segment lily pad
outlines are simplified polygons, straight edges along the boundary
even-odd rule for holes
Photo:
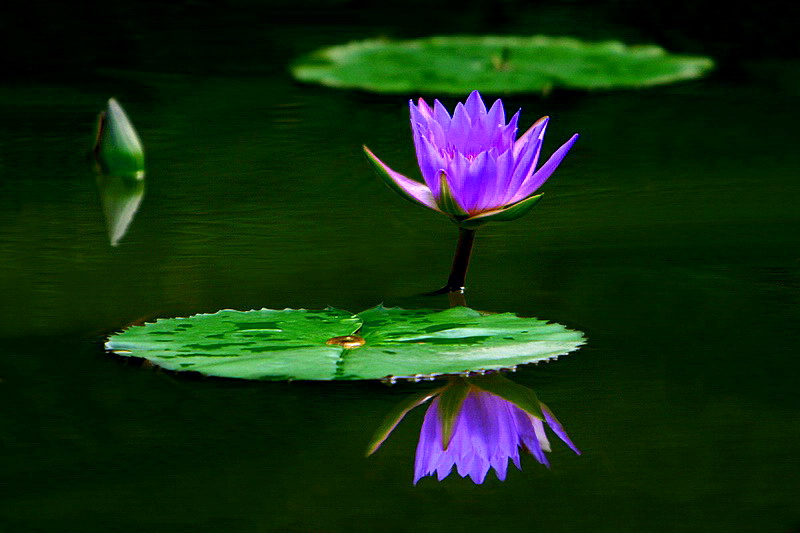
[[[713,61],[707,57],[674,55],[655,45],[626,45],[618,41],[584,42],[570,37],[460,36],[440,36],[416,40],[396,41],[379,39],[359,41],[318,50],[298,60],[290,69],[297,80],[341,88],[354,88],[383,93],[409,93],[420,92],[462,95],[476,89],[489,94],[547,92],[555,87],[589,90],[642,87],[697,78],[713,68]]]
[[[295,379],[304,380],[418,379],[447,374],[462,374],[512,368],[518,365],[548,360],[575,350],[584,342],[583,334],[560,325],[533,318],[521,318],[511,313],[485,314],[462,306],[446,310],[409,310],[379,306],[357,314],[331,308],[319,311],[301,309],[236,311],[226,310],[184,318],[160,319],[153,323],[132,327],[109,338],[105,347],[118,355],[143,358],[165,369],[198,372],[205,375],[233,378],[273,380]]]

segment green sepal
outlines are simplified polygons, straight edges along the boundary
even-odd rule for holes
[[[465,228],[475,228],[489,222],[503,222],[516,220],[526,214],[535,206],[544,194],[532,196],[503,208],[484,212],[463,220],[459,222],[459,225]]]
[[[144,177],[144,151],[136,131],[123,109],[115,99],[111,98],[108,102],[108,108],[99,114],[96,142],[94,153],[102,174],[124,177],[134,177],[140,179]]]
[[[447,175],[444,171],[441,171],[439,175],[439,194],[436,200],[437,205],[442,212],[457,219],[468,216],[468,213],[460,206],[451,189]]]
[[[440,394],[438,407],[441,426],[442,444],[443,450],[447,450],[451,441],[456,422],[464,401],[469,393],[470,387],[466,380],[462,378],[456,378]]]
[[[509,402],[515,405],[530,415],[541,420],[544,419],[542,408],[537,396],[533,390],[518,384],[506,378],[499,374],[492,374],[484,376],[466,378],[470,385],[500,397]]]
[[[427,391],[413,395],[397,405],[384,419],[379,426],[368,445],[366,456],[373,454],[383,443],[408,412],[427,401],[441,392],[445,388],[439,388],[431,391]]]

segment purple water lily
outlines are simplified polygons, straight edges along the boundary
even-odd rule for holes
[[[455,380],[441,389],[416,397],[385,424],[373,440],[369,453],[375,452],[408,411],[433,397],[434,398],[425,415],[416,452],[414,479],[415,484],[423,477],[436,474],[439,481],[449,476],[454,466],[461,477],[469,476],[475,484],[483,483],[489,470],[494,469],[499,480],[505,480],[509,459],[521,470],[520,451],[528,451],[540,464],[550,467],[545,453],[551,450],[545,430],[545,424],[577,454],[581,453],[572,442],[563,427],[550,410],[536,398],[534,392],[499,376],[494,376],[488,379]],[[515,398],[513,402],[503,397]]]
[[[392,189],[411,202],[444,213],[459,225],[459,240],[450,276],[446,286],[430,294],[463,293],[466,275],[473,244],[475,228],[490,221],[509,221],[521,217],[535,205],[542,195],[534,193],[553,173],[579,136],[574,135],[537,169],[548,117],[541,118],[522,135],[516,139],[519,110],[507,123],[503,104],[499,99],[487,110],[478,91],[472,91],[465,103],[458,103],[452,116],[437,99],[432,107],[420,98],[416,105],[410,101],[411,123],[417,157],[424,183],[413,180],[391,169],[364,146],[364,151],[379,174]]]
[[[433,108],[420,98],[417,105],[410,101],[411,123],[418,162],[425,183],[420,183],[394,171],[379,159],[365,146],[364,151],[379,173],[391,188],[413,202],[448,215],[463,227],[474,227],[489,221],[507,221],[523,216],[542,196],[533,194],[550,177],[579,136],[574,135],[563,145],[537,170],[544,135],[549,118],[543,117],[517,139],[518,112],[506,123],[503,105],[499,99],[487,110],[478,91],[473,91],[464,104],[458,103],[452,117],[439,101],[435,99]]]

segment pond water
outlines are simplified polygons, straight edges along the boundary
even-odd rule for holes
[[[790,531],[800,528],[800,399],[799,387],[800,245],[800,151],[796,150],[797,83],[786,81],[778,67],[649,90],[504,97],[507,109],[522,108],[522,128],[546,113],[552,117],[544,149],[548,154],[577,130],[582,138],[544,189],[544,200],[524,219],[479,229],[466,294],[471,307],[549,319],[586,332],[589,344],[555,362],[520,368],[511,378],[535,391],[559,416],[582,455],[554,441],[549,471],[528,457],[500,483],[491,472],[482,486],[456,476],[412,484],[414,453],[424,410],[413,411],[373,457],[363,457],[370,436],[394,405],[427,384],[260,382],[189,378],[138,366],[103,353],[103,337],[137,320],[236,309],[333,306],[357,312],[375,305],[446,308],[448,298],[419,296],[445,282],[457,231],[443,216],[406,204],[379,181],[360,151],[365,143],[400,172],[416,172],[406,99],[298,85],[278,66],[253,75],[229,70],[207,75],[129,69],[101,71],[88,80],[5,85],[0,100],[0,439],[0,531],[321,531]],[[96,114],[111,95],[118,98],[139,130],[147,156],[146,191],[139,212],[117,247],[110,247],[93,171],[87,159]],[[305,46],[340,43],[343,35],[329,28]]]

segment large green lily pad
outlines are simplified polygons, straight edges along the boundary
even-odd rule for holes
[[[697,78],[713,68],[713,61],[706,57],[674,55],[657,46],[628,46],[618,41],[584,42],[570,37],[458,36],[442,36],[408,41],[368,40],[320,49],[298,60],[290,69],[297,80],[341,88],[354,88],[383,93],[398,93],[405,94],[417,92],[463,95],[475,89],[493,94],[537,92],[546,92],[555,87],[578,89],[605,89],[641,87]]]
[[[446,310],[410,310],[378,306],[358,314],[331,308],[320,311],[299,309],[238,311],[226,310],[184,318],[161,319],[142,326],[134,326],[109,338],[105,348],[119,355],[144,358],[158,366],[174,371],[192,371],[211,376],[247,379],[349,380],[410,378],[417,379],[445,374],[462,374],[512,368],[518,365],[548,360],[575,350],[584,342],[583,334],[560,325],[533,318],[521,318],[511,313],[483,314],[463,306]]]

